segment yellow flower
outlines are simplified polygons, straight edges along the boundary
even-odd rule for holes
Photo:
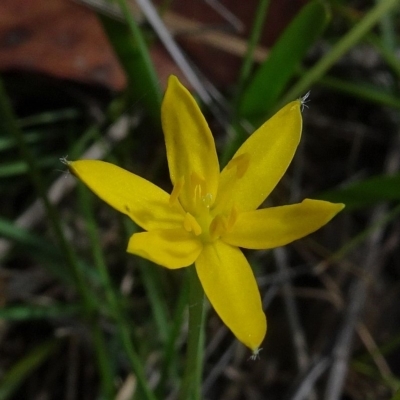
[[[186,267],[194,263],[199,279],[210,302],[220,317],[238,339],[256,353],[266,333],[266,318],[263,310],[259,291],[251,268],[239,247],[251,249],[267,249],[285,245],[319,229],[345,206],[322,201],[306,199],[302,203],[257,210],[279,181],[290,163],[300,140],[302,124],[300,99],[285,106],[248,138],[221,172],[219,166],[214,140],[206,121],[194,99],[175,77],[171,75],[162,105],[162,122],[166,145],[168,162],[173,189],[170,194],[146,180],[115,165],[95,160],[84,160],[67,163],[71,172],[81,179],[90,189],[111,206],[128,216],[147,232],[135,233],[129,240],[127,251],[145,258],[170,269]]]

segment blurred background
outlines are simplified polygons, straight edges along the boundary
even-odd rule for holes
[[[148,179],[166,190],[171,191],[160,119],[160,105],[168,76],[175,73],[197,98],[215,136],[222,166],[246,138],[281,106],[312,91],[303,108],[303,137],[292,165],[265,205],[280,205],[297,202],[307,197],[345,203],[347,208],[323,229],[286,247],[268,251],[246,252],[258,281],[268,321],[268,331],[259,360],[251,361],[249,351],[233,337],[211,308],[207,314],[203,363],[202,399],[326,399],[331,400],[400,399],[400,202],[400,48],[399,1],[393,0],[263,0],[246,2],[237,0],[117,0],[1,0],[0,11],[0,399],[176,399],[184,365],[187,333],[187,286],[185,270],[169,271],[126,253],[127,238],[139,228],[91,194],[68,173],[62,159],[96,158],[107,160]]]

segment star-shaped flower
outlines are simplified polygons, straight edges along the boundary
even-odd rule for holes
[[[221,172],[214,141],[206,121],[194,99],[176,77],[170,76],[162,107],[162,124],[165,137],[168,162],[173,189],[171,195],[149,181],[112,164],[95,160],[82,160],[68,163],[70,170],[101,198],[117,210],[127,215],[146,231],[132,235],[129,241],[127,251],[145,258],[170,269],[186,267],[194,263],[199,279],[210,302],[220,317],[240,341],[256,353],[266,333],[266,321],[257,284],[250,266],[239,248],[256,249],[268,249],[284,245],[307,235],[323,226],[345,206],[324,201],[306,199],[302,203],[256,210],[272,191],[285,172],[293,157],[301,136],[302,124],[300,99],[285,106],[248,138]]]

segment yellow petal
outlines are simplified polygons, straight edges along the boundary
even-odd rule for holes
[[[206,193],[210,193],[214,201],[217,190],[219,174],[219,165],[214,140],[207,123],[197,104],[192,96],[189,92],[179,81],[175,76],[170,76],[167,88],[162,105],[161,116],[166,145],[168,161],[171,179],[174,185],[184,177],[185,182],[190,182],[193,173],[199,176],[205,181],[206,187]],[[191,186],[186,184],[180,197],[184,204],[188,201],[187,197],[192,195],[186,192]]]
[[[115,209],[127,215],[139,225],[146,230],[175,228],[181,225],[184,217],[184,213],[179,204],[171,206],[169,202],[170,195],[157,186],[146,180],[115,165],[97,160],[79,160],[81,161],[70,162],[68,166],[73,174],[83,181],[93,192]]]
[[[300,139],[302,127],[302,121],[300,109],[301,101],[294,101],[285,106],[266,122],[245,141],[221,173],[218,196],[216,203],[216,208],[230,208],[234,203],[239,211],[247,211],[257,209],[280,180],[288,167],[294,155]]]
[[[284,206],[268,208],[240,213],[231,231],[224,234],[221,239],[227,243],[235,246],[252,249],[267,249],[282,246],[301,238],[317,230],[331,220],[337,213],[343,209],[344,204],[336,204],[325,201],[306,199],[301,203]]]
[[[200,241],[195,239],[192,234],[188,233],[182,228],[168,230],[157,230],[149,232],[138,233],[131,236],[128,245],[127,252],[138,255],[164,267],[172,269],[185,267],[193,264],[198,257],[202,249],[202,245]]]
[[[195,264],[198,275],[205,292],[210,302],[222,320],[240,341],[254,351],[259,347],[266,334],[266,318],[262,308],[260,295],[254,275],[245,257],[239,249],[228,245],[219,240],[211,244],[205,245],[203,250]]]

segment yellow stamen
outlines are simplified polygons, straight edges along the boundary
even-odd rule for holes
[[[193,232],[196,236],[198,236],[202,233],[202,229],[201,227],[196,220],[191,214],[187,212],[185,215],[185,217],[183,223],[184,229],[189,232]]]
[[[226,230],[226,218],[220,215],[217,215],[213,220],[210,225],[210,226],[209,230],[211,239],[214,240],[220,237]]]
[[[184,183],[184,179],[183,177],[176,181],[169,199],[169,205],[172,206],[177,202],[180,194],[182,190]]]
[[[239,212],[235,206],[233,206],[229,215],[227,222],[227,231],[230,231],[233,227],[238,217]]]

